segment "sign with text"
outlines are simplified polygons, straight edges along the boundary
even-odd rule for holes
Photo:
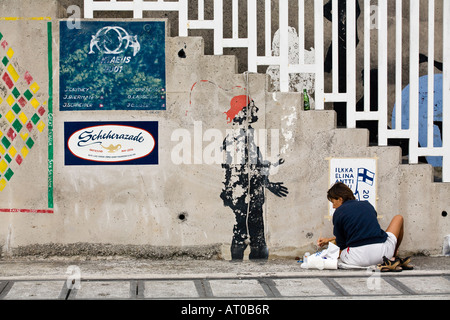
[[[165,42],[166,28],[164,21],[90,21],[82,20],[79,28],[68,28],[67,21],[60,21],[60,90],[59,103],[61,111],[89,110],[166,110]]]
[[[357,200],[362,201],[369,201],[376,209],[377,167],[377,158],[332,158],[330,161],[330,174],[329,176],[330,186],[337,182],[341,182],[347,185],[353,192]],[[334,211],[331,204],[329,204],[329,211],[330,215],[333,215]]]
[[[147,165],[158,164],[158,122],[64,122],[65,149],[65,165]]]

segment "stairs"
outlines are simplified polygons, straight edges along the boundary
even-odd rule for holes
[[[277,156],[270,149],[270,130],[278,130],[280,156],[286,160],[276,174],[269,177],[270,181],[281,182],[290,189],[287,198],[279,198],[266,191],[264,208],[265,230],[271,256],[297,256],[306,251],[315,250],[315,242],[318,237],[332,234],[332,224],[328,215],[328,204],[325,193],[330,185],[328,176],[329,158],[376,158],[378,173],[377,208],[381,226],[385,229],[393,216],[400,214],[405,217],[406,227],[402,248],[407,253],[439,254],[442,250],[443,240],[449,229],[449,220],[441,214],[450,207],[450,184],[433,182],[432,167],[426,164],[413,165],[401,164],[402,153],[400,147],[389,147],[369,146],[369,132],[365,129],[342,129],[336,127],[336,115],[334,111],[301,111],[301,95],[297,93],[268,92],[267,77],[261,74],[250,74],[249,79],[250,95],[259,109],[257,128],[267,129],[269,148],[267,154]],[[245,87],[244,74],[236,74],[236,59],[230,56],[203,56],[202,51],[203,39],[194,37],[182,38],[168,38],[168,96],[191,94],[192,102],[186,114],[187,103],[175,103],[167,110],[189,127],[191,121],[202,121],[203,128],[216,128],[224,131],[229,129],[219,112],[226,110],[228,100],[239,93],[235,86]],[[228,207],[224,209],[216,191],[214,195],[209,187],[207,198],[216,199],[216,210],[232,217],[233,213]],[[215,174],[224,174],[201,165],[202,178],[217,181],[217,177],[211,178]],[[194,84],[202,80],[209,80],[191,90]],[[191,113],[192,118],[187,121],[181,120]],[[191,183],[192,188],[200,188],[197,183]],[[231,240],[231,225],[227,225],[229,235]],[[184,53],[183,58],[178,57],[181,49]],[[185,166],[186,171],[196,170]],[[233,219],[223,219],[233,223]]]

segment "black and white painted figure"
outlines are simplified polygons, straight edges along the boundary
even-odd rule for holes
[[[269,182],[269,173],[271,166],[277,166],[283,163],[283,158],[273,164],[263,159],[259,147],[255,144],[253,124],[258,120],[257,114],[258,110],[253,100],[251,101],[245,96],[233,97],[232,107],[236,111],[231,119],[233,130],[227,132],[228,134],[223,142],[223,151],[225,151],[225,158],[222,166],[225,172],[224,186],[220,196],[225,206],[230,207],[235,215],[236,223],[233,228],[233,236],[231,246],[231,254],[232,260],[242,260],[246,247],[250,245],[249,259],[267,259],[269,254],[265,236],[263,205],[265,201],[265,188],[279,197],[286,197],[289,191],[281,182],[275,183]]]

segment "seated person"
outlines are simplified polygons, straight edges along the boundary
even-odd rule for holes
[[[328,200],[333,204],[333,208],[336,209],[333,215],[333,223],[334,227],[333,231],[334,237],[330,238],[318,238],[317,245],[321,247],[332,241],[341,249],[340,258],[343,263],[351,265],[365,267],[373,265],[377,265],[381,271],[400,271],[404,269],[413,269],[408,264],[410,261],[409,257],[404,259],[398,258],[398,250],[403,237],[403,217],[397,214],[392,220],[386,231],[382,230],[377,219],[377,213],[373,206],[367,201],[357,201],[351,189],[343,183],[337,182],[328,190],[327,195]]]

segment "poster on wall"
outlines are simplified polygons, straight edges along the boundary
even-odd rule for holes
[[[166,110],[165,41],[166,31],[165,21],[91,21],[81,20],[79,28],[70,28],[66,21],[60,21],[60,84],[59,103],[60,111],[123,110]]]
[[[347,185],[353,192],[357,200],[362,201],[369,201],[376,209],[377,171],[377,158],[332,158],[330,161],[329,181],[331,185],[337,182],[341,182]],[[329,207],[329,213],[332,217],[334,210],[330,202]]]
[[[152,121],[139,121],[133,122],[64,122],[65,151],[65,165],[154,165],[158,164],[158,122]]]

